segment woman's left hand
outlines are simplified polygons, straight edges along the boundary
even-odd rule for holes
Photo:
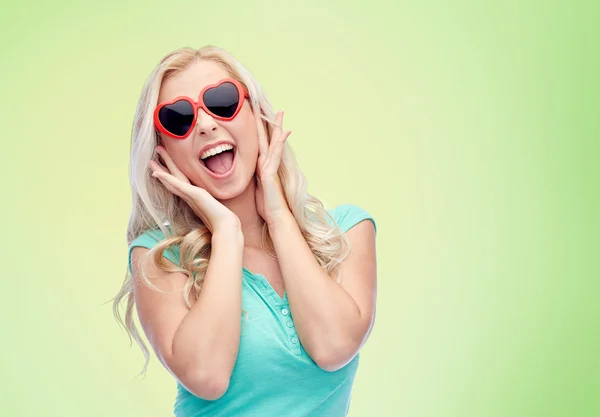
[[[267,137],[267,133],[263,121],[260,116],[260,109],[256,109],[254,113],[257,125],[257,129],[259,145],[259,156],[257,161],[256,174],[257,183],[256,194],[257,211],[270,227],[281,214],[291,213],[278,174],[278,170],[280,165],[285,143],[291,132],[282,130],[283,118],[283,110],[277,113],[274,127],[269,141]]]

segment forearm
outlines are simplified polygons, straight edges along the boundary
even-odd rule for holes
[[[364,317],[355,301],[337,282],[324,271],[307,244],[294,218],[291,214],[279,218],[268,227],[279,262],[296,328],[304,347],[315,362],[328,368],[336,368],[342,366],[353,357],[362,344],[370,322],[368,318]]]
[[[240,231],[212,235],[212,253],[199,297],[178,328],[173,341],[173,355],[178,358],[186,358],[186,364],[180,365],[195,373],[199,379],[208,378],[228,378],[232,372],[238,352],[240,335],[243,236]]]

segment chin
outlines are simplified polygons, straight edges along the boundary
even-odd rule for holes
[[[216,199],[220,201],[224,201],[233,199],[243,194],[246,190],[250,184],[249,180],[245,181],[240,178],[240,180],[226,185],[222,187],[219,187],[215,184],[211,184],[211,186],[206,187],[206,190]]]
[[[209,194],[219,201],[224,201],[236,198],[243,194],[251,184],[254,176],[250,175],[241,168],[241,166],[237,166],[235,170],[230,174],[226,180],[216,180],[205,175],[200,176],[199,181],[192,181],[193,184],[202,188],[209,192]]]

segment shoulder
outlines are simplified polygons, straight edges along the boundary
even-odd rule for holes
[[[342,204],[327,210],[337,225],[345,232],[346,232],[359,223],[365,220],[367,220],[371,222],[375,231],[377,227],[373,215],[363,208],[355,204],[348,203],[346,204]]]
[[[132,252],[135,247],[141,247],[150,249],[157,245],[161,241],[165,239],[165,234],[158,228],[150,229],[145,231],[138,236],[129,244],[128,253],[128,262],[129,270],[132,271],[131,262],[132,256]],[[165,250],[164,255],[165,258],[177,265],[179,264],[179,250],[177,246],[171,247]]]

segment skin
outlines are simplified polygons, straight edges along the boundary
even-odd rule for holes
[[[180,273],[166,273],[145,259],[156,286],[174,294],[160,294],[137,284],[134,291],[140,321],[157,355],[170,372],[190,391],[201,398],[216,399],[226,392],[239,347],[241,303],[241,266],[265,276],[280,298],[286,291],[301,343],[318,366],[327,371],[335,371],[348,363],[364,344],[371,330],[375,315],[376,285],[376,256],[374,227],[370,221],[362,221],[346,232],[352,251],[341,266],[344,281],[339,285],[321,268],[306,242],[286,202],[277,175],[283,149],[290,132],[276,127],[269,139],[262,122],[247,100],[235,120],[225,122],[214,119],[200,109],[198,121],[191,135],[184,140],[161,135],[161,145],[156,149],[164,164],[149,163],[154,175],[167,189],[183,198],[190,205],[211,231],[213,251],[200,296],[188,311],[176,292],[182,288],[187,277]],[[200,61],[165,81],[160,91],[159,102],[181,95],[196,97],[201,88],[230,76],[221,66],[209,61]],[[236,165],[234,174],[224,182],[210,177],[199,164],[197,156],[202,146],[222,139],[233,141],[236,145]],[[265,222],[268,227],[278,258],[274,260],[260,250],[260,229]],[[146,248],[134,248],[131,260],[141,262]],[[283,112],[278,112],[275,125],[283,126]],[[134,278],[139,269],[134,266]]]

